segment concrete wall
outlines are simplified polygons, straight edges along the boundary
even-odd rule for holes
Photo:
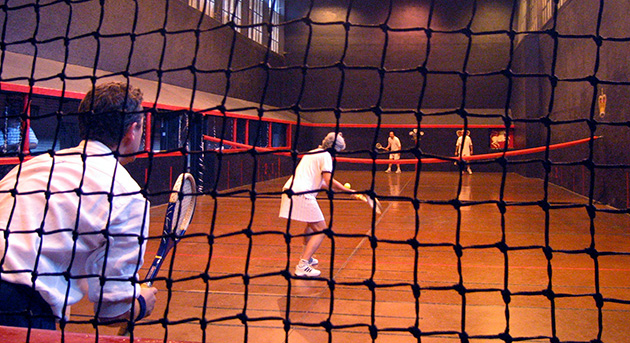
[[[35,5],[33,0],[14,0],[7,3],[6,15],[0,15],[0,23],[4,42],[8,51],[31,55],[114,73],[125,73],[145,79],[164,82],[177,86],[230,96],[258,103],[263,102],[269,105],[280,105],[284,82],[274,82],[273,71],[268,73],[261,67],[263,60],[276,67],[284,65],[283,56],[273,53],[267,54],[267,49],[241,34],[188,6],[185,0],[156,1],[152,0],[128,0],[102,1],[77,2],[41,2],[50,4]],[[268,77],[271,82],[264,92]],[[226,73],[227,68],[233,72]]]
[[[397,0],[390,10],[389,1],[369,0],[348,2],[339,0],[305,1],[286,1],[285,52],[268,54],[265,48],[187,6],[185,1],[123,0],[99,2],[58,2],[35,5],[26,0],[13,0],[2,8],[8,13],[0,19],[6,50],[172,84],[269,105],[294,107],[308,121],[320,123],[354,123],[415,124],[422,109],[422,123],[462,125],[466,119],[469,124],[502,124],[501,116],[510,111],[515,121],[516,147],[531,147],[588,137],[591,133],[603,137],[594,143],[592,161],[597,165],[627,165],[630,159],[626,147],[630,138],[628,104],[630,96],[627,39],[609,40],[604,38],[626,38],[630,29],[630,5],[626,0],[594,1],[568,1],[558,14],[555,36],[544,32],[520,36],[512,56],[509,34],[514,1]],[[550,152],[550,161],[565,164],[552,167],[548,175],[542,162],[543,155],[527,156],[525,162],[511,169],[535,177],[549,176],[551,181],[583,194],[593,193],[594,199],[621,207],[628,207],[628,172],[621,168],[594,168],[594,177],[584,163],[590,158],[588,145]],[[305,127],[299,147],[310,148],[316,146],[323,130]],[[435,139],[424,138],[428,145],[450,147],[450,133],[435,131]],[[608,98],[606,116],[599,118],[596,101],[602,87]],[[442,115],[439,110],[479,111],[476,116]],[[477,148],[485,144],[480,132],[472,132]],[[502,73],[509,65],[516,76],[510,79]],[[279,69],[263,69],[261,61]],[[604,5],[599,22],[600,4]]]
[[[512,112],[514,117],[523,121],[516,125],[524,132],[527,146],[535,146],[568,141],[593,135],[604,137],[593,142],[592,159],[588,145],[553,151],[549,155],[551,162],[563,164],[550,169],[550,181],[587,196],[592,192],[594,199],[621,208],[628,208],[628,171],[623,168],[600,168],[605,166],[626,165],[630,164],[630,155],[627,148],[630,137],[630,129],[627,124],[630,119],[630,113],[626,110],[630,104],[630,71],[628,64],[630,43],[623,40],[615,41],[609,38],[627,38],[630,31],[630,23],[627,19],[630,12],[630,2],[620,0],[604,2],[601,21],[598,21],[600,1],[570,1],[559,11],[556,29],[559,35],[555,37],[545,33],[528,35],[516,49],[514,72],[528,75],[515,79]],[[546,173],[542,163],[534,162],[521,169],[524,174],[533,177],[544,177]],[[606,116],[599,116],[597,98],[602,88],[607,96]],[[591,170],[584,163],[590,160],[597,166]],[[533,77],[532,74],[546,74],[542,77]],[[548,118],[547,124],[540,118]],[[553,27],[551,22],[545,29]],[[535,156],[542,159],[544,155]]]
[[[510,44],[507,34],[474,35],[482,31],[509,30],[512,1],[477,1],[477,7],[470,1],[438,1],[410,0],[394,1],[391,10],[389,1],[369,0],[351,2],[350,1],[286,1],[286,17],[293,22],[286,26],[286,64],[297,67],[285,81],[289,84],[285,98],[289,103],[297,103],[304,108],[387,109],[506,109],[507,78],[500,75],[476,76],[500,71],[508,65]],[[381,119],[388,123],[416,123],[415,115],[384,114]],[[342,120],[351,121],[371,120],[376,123],[377,112],[356,114],[344,113]],[[323,111],[313,118],[313,122],[329,122],[333,114]],[[433,119],[442,123],[462,119],[441,117]],[[488,121],[497,123],[496,118],[473,118],[479,122]],[[298,67],[307,66],[314,68],[303,74]],[[458,31],[469,27],[471,35],[467,36]]]

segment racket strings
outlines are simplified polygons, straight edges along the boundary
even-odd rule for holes
[[[174,231],[178,239],[185,231],[192,220],[195,206],[195,201],[194,186],[189,179],[185,179],[178,191],[173,193],[177,196],[177,200],[175,204],[175,221],[174,219],[175,226]]]

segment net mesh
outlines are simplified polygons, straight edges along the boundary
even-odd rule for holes
[[[232,341],[283,341],[546,342],[616,342],[625,340],[623,324],[630,320],[630,293],[621,280],[628,271],[629,158],[630,120],[625,110],[629,93],[627,19],[629,5],[623,1],[429,1],[284,1],[179,1],[10,0],[1,4],[0,87],[7,105],[0,123],[4,173],[38,154],[49,154],[77,143],[77,101],[94,85],[116,78],[142,87],[150,120],[146,127],[146,150],[129,169],[154,205],[166,201],[173,176],[188,170],[195,176],[200,200],[192,227],[175,247],[163,282],[156,282],[161,300],[154,315],[132,326],[131,335],[171,340]],[[306,281],[292,273],[303,239],[313,235],[300,233],[301,224],[276,219],[283,182],[292,175],[301,155],[317,145],[328,131],[345,132],[350,149],[335,155],[335,178],[351,180],[363,195],[383,201],[384,214],[348,207],[346,195],[328,191],[319,200],[327,216],[321,278]],[[391,163],[414,167],[413,176],[395,184],[379,175],[390,154],[376,148],[391,130],[403,139],[402,159]],[[60,324],[61,330],[109,334],[107,326],[95,318],[90,306],[78,304]],[[476,155],[454,156],[454,130],[472,131]],[[480,184],[465,178],[468,168],[489,173]],[[158,229],[146,241],[149,254],[161,237]],[[8,238],[10,219],[0,223],[0,233]],[[160,208],[152,209],[152,223],[163,221]],[[0,263],[0,279],[12,272]],[[514,149],[538,148],[525,154]],[[15,194],[15,185],[1,191]],[[493,137],[504,142],[493,148]],[[308,302],[315,295],[324,301]],[[6,244],[0,262],[6,261]]]

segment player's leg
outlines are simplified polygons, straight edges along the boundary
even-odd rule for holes
[[[311,234],[314,232],[313,230],[307,222],[304,232],[305,234],[303,238],[303,246],[306,246],[308,242],[312,236]]]
[[[305,234],[304,236],[303,247],[305,247],[312,236],[312,234],[314,231],[312,227],[308,224],[307,224],[304,232]],[[316,266],[318,265],[318,261],[314,256],[310,256],[312,257],[308,260],[311,266]]]
[[[310,236],[304,248],[302,255],[295,272],[297,276],[306,276],[315,277],[320,275],[322,271],[313,268],[309,261],[310,261],[313,255],[321,245],[325,237],[324,233],[320,233],[327,227],[325,221],[308,223],[305,229],[305,233],[317,233],[314,235]]]
[[[472,174],[472,170],[471,169],[470,164],[467,164],[467,170],[468,174]],[[466,156],[470,156],[468,153]]]
[[[318,234],[311,235],[304,247],[304,250],[301,258],[308,261],[317,250],[322,243],[325,236],[322,232],[326,227],[325,221],[318,221],[320,222],[307,223],[305,230],[305,234],[314,233]]]
[[[388,167],[386,171],[384,172],[389,173],[391,172],[392,164],[391,162],[389,165],[388,163]],[[393,156],[391,153],[389,156],[389,160],[393,160]]]
[[[396,165],[397,166],[397,170],[396,173],[401,173],[401,166],[398,162]],[[399,160],[400,158],[400,154],[395,154],[394,160]]]

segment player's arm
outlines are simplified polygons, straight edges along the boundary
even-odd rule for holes
[[[332,173],[328,172],[323,172],[322,174],[324,182],[328,188],[336,192],[357,192],[354,190],[346,188],[343,184],[332,177]]]
[[[112,206],[111,220],[107,228],[109,235],[107,244],[100,244],[90,255],[86,261],[86,272],[91,275],[101,275],[105,278],[105,282],[101,283],[101,278],[88,278],[88,296],[90,301],[94,303],[95,314],[102,320],[129,319],[133,307],[136,320],[144,308],[145,317],[153,311],[155,305],[157,289],[153,288],[145,288],[131,282],[112,281],[129,279],[136,276],[143,260],[148,234],[148,225],[150,217],[148,200],[138,197],[132,197],[120,204],[125,206]],[[142,300],[134,299],[136,303],[132,308],[132,298],[143,296]],[[145,237],[140,244],[139,236]],[[121,202],[124,197],[120,197]],[[144,304],[139,303],[144,300]]]

